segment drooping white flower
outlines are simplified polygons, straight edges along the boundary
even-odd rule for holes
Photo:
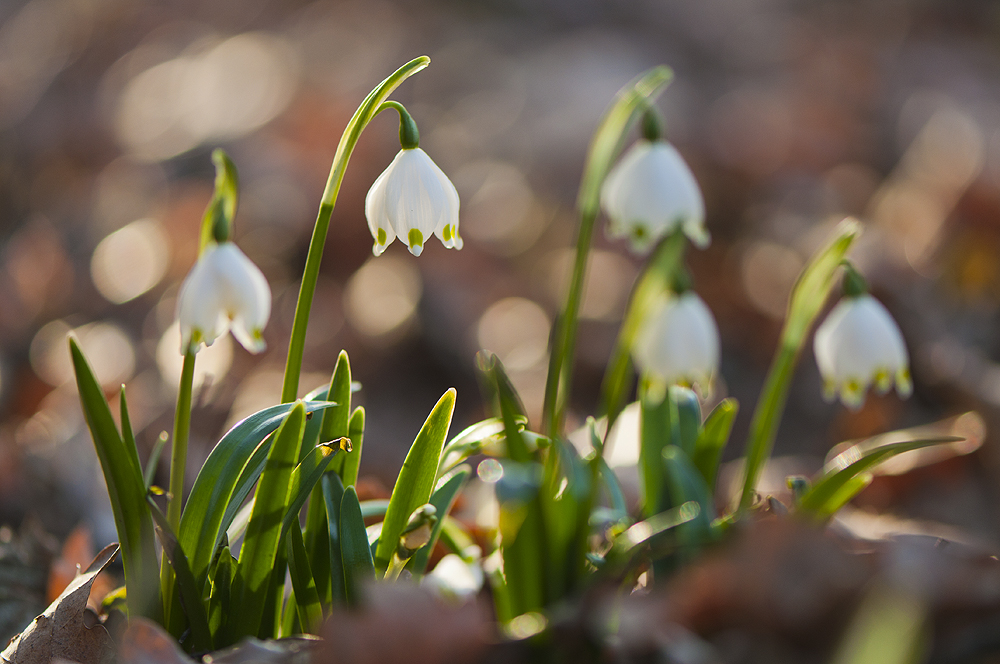
[[[704,225],[705,210],[702,195],[694,176],[677,150],[665,140],[640,140],[630,148],[622,159],[610,172],[604,182],[601,193],[602,206],[609,219],[608,234],[613,238],[628,237],[634,251],[645,252],[659,240],[679,227],[697,247],[703,248],[709,244],[710,236]]]
[[[457,191],[449,179],[421,148],[401,150],[387,168],[375,181],[367,194],[365,207],[366,217],[375,242],[372,252],[378,257],[397,236],[407,244],[411,253],[419,257],[425,241],[434,233],[446,247],[461,249],[464,244],[458,232],[460,202]]]
[[[814,341],[814,352],[824,383],[824,397],[829,401],[839,396],[843,404],[851,408],[860,408],[868,389],[873,383],[878,393],[885,393],[895,384],[897,393],[904,398],[909,396],[912,389],[906,345],[899,328],[886,308],[871,295],[865,293],[855,296],[846,296],[840,300],[816,331]]]
[[[714,318],[704,301],[691,290],[662,301],[651,313],[641,325],[632,350],[633,358],[642,373],[668,384],[696,385],[703,391],[708,392],[718,368],[720,349],[719,333]]]
[[[202,343],[210,346],[217,338],[231,328],[234,336],[249,352],[260,353],[266,346],[261,332],[269,317],[271,304],[271,293],[267,280],[259,269],[234,243],[226,241],[220,244],[213,242],[208,244],[183,282],[178,298],[177,313],[182,335],[181,349],[182,355],[190,349],[195,350]]]

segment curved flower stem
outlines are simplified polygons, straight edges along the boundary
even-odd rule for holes
[[[830,242],[812,258],[798,278],[790,296],[788,312],[781,334],[781,339],[752,418],[745,455],[744,478],[738,509],[742,512],[753,506],[756,493],[756,483],[771,453],[778,428],[785,406],[791,381],[797,361],[813,323],[823,308],[834,283],[843,259],[861,231],[859,223],[852,219],[846,219],[838,225]]]
[[[611,106],[605,114],[592,140],[577,201],[581,220],[573,272],[565,306],[555,325],[543,407],[542,431],[551,438],[561,434],[572,376],[572,362],[587,263],[594,227],[600,206],[600,188],[620,150],[626,135],[636,119],[662,91],[672,78],[672,72],[667,66],[658,66],[643,74],[620,90]]]
[[[381,109],[382,102],[408,77],[426,67],[431,60],[425,56],[420,56],[404,65],[386,79],[368,95],[359,107],[345,129],[338,146],[321,202],[310,243],[294,316],[285,369],[281,399],[283,403],[294,401],[297,396],[305,343],[305,336],[331,217],[349,160],[363,130]]]

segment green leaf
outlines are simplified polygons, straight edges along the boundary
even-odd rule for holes
[[[705,420],[702,430],[696,442],[692,456],[692,461],[701,473],[710,491],[714,493],[720,459],[723,450],[729,439],[733,424],[738,411],[738,402],[734,399],[728,398],[721,401],[711,412]]]
[[[344,574],[344,584],[346,599],[350,605],[355,606],[361,601],[361,590],[364,584],[375,580],[375,569],[355,487],[346,487],[341,501],[339,532]]]
[[[358,406],[353,412],[350,418],[348,428],[348,436],[352,445],[352,450],[344,454],[344,459],[341,471],[341,476],[345,486],[355,485],[358,478],[364,440],[365,414],[365,408]]]
[[[191,572],[187,558],[168,522],[166,517],[153,502],[152,497],[147,495],[147,499],[156,528],[156,533],[166,556],[174,572],[182,603],[190,630],[191,646],[195,651],[207,651],[213,649],[213,640],[208,618],[200,591]]]
[[[207,579],[207,568],[219,542],[262,472],[272,439],[264,440],[277,429],[294,404],[282,404],[259,411],[236,424],[216,445],[198,473],[184,509],[178,536],[182,546],[188,554],[192,572],[197,582],[203,586]],[[313,413],[330,406],[330,402],[306,402],[306,412]]]
[[[225,633],[227,628],[227,618],[230,614],[231,608],[231,599],[232,579],[235,571],[236,559],[232,556],[229,546],[224,546],[221,550],[211,581],[211,588],[208,617],[210,631],[213,635]]]
[[[144,474],[144,484],[147,490],[151,487],[155,478],[155,474],[164,448],[169,438],[165,431],[159,435],[147,461]]]
[[[160,611],[158,573],[152,520],[147,503],[144,479],[134,448],[130,451],[119,434],[103,391],[76,340],[71,335],[69,343],[82,409],[91,433],[107,486],[121,547],[125,576],[129,614],[156,619]]]
[[[280,534],[289,499],[289,486],[304,429],[306,411],[303,402],[296,402],[276,432],[257,486],[253,510],[242,545],[234,583],[234,615],[230,625],[232,636],[257,635],[262,625],[271,577],[278,555]]]
[[[415,509],[428,502],[433,488],[436,473],[453,414],[456,392],[449,388],[435,405],[415,439],[401,469],[391,495],[375,557],[376,567],[382,574],[386,570],[398,543],[399,537],[410,515]]]
[[[315,633],[321,625],[323,617],[319,596],[310,566],[301,532],[298,528],[290,528],[288,532],[288,566],[294,594],[294,599],[298,614],[300,624],[304,632]]]
[[[428,502],[437,509],[437,520],[431,532],[431,537],[428,544],[415,552],[406,567],[417,577],[422,576],[425,572],[429,558],[443,528],[445,520],[456,500],[460,491],[472,473],[472,468],[467,465],[463,465],[439,480],[436,488]]]
[[[329,562],[327,566],[329,570],[331,603],[341,604],[347,601],[344,585],[345,574],[342,558],[340,534],[340,510],[344,495],[344,487],[340,477],[335,473],[326,473],[321,480],[322,495],[325,503],[328,525],[328,550]],[[362,528],[365,514],[362,509]]]
[[[644,389],[640,395],[640,444],[638,465],[640,475],[641,503],[644,516],[651,516],[659,512],[662,506],[665,489],[664,469],[661,452],[672,442],[674,435],[670,398],[665,396],[657,400],[657,396]]]
[[[288,485],[288,492],[286,509],[282,521],[282,533],[291,529],[292,524],[297,524],[299,512],[310,495],[319,484],[320,480],[338,454],[338,448],[325,444],[321,444],[309,452],[300,464],[295,467],[291,474]]]
[[[132,462],[136,468],[142,468],[138,454],[138,450],[131,424],[126,397],[125,385],[123,383],[119,396],[120,417],[123,443],[126,451],[133,457]]]
[[[696,501],[689,501],[677,507],[654,515],[633,525],[613,540],[612,546],[606,557],[609,570],[614,569],[620,570],[628,566],[640,550],[651,543],[664,533],[699,518],[701,514],[700,504]]]
[[[710,524],[714,510],[713,498],[701,474],[684,451],[679,446],[669,445],[662,451],[662,456],[671,507],[679,506],[687,502],[694,501],[700,505],[699,515],[677,531],[682,546],[688,547],[684,558],[692,559],[699,548],[711,539],[711,528]]]
[[[600,471],[600,475],[604,483],[608,493],[612,509],[617,520],[628,516],[628,506],[623,489],[616,474],[603,457],[598,457],[598,461]]]
[[[698,398],[694,391],[688,388],[674,385],[670,386],[668,394],[671,401],[671,421],[675,443],[690,457],[693,453],[702,427],[701,410]]]
[[[852,490],[856,489],[855,494],[863,488],[861,482],[853,479],[871,470],[879,463],[899,454],[921,448],[964,440],[962,437],[943,436],[939,437],[891,443],[863,451],[857,446],[850,448],[832,460],[801,499],[798,509],[822,519],[826,519],[853,497]]]
[[[756,485],[759,475],[770,456],[778,426],[787,400],[787,394],[797,360],[815,319],[822,310],[835,282],[838,269],[847,252],[861,232],[861,225],[853,219],[847,219],[839,224],[830,243],[812,258],[799,277],[791,293],[788,313],[782,332],[780,342],[751,422],[745,459],[744,481],[739,505],[741,510],[749,508],[753,503]]]

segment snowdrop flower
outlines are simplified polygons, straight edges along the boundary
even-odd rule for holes
[[[367,194],[365,206],[366,217],[375,242],[372,253],[379,256],[397,236],[407,244],[411,253],[417,257],[421,254],[424,242],[434,233],[447,248],[462,249],[463,243],[458,231],[459,215],[459,197],[456,189],[449,179],[421,148],[403,148],[374,183]]]
[[[660,303],[642,323],[632,350],[635,363],[642,373],[667,384],[695,385],[704,392],[709,392],[718,367],[720,352],[720,343],[718,330],[712,314],[702,299],[692,291],[688,290]]]
[[[234,243],[228,241],[220,243],[209,242],[182,284],[178,298],[177,314],[182,334],[181,352],[196,351],[200,343],[210,345],[231,327],[234,336],[249,352],[258,353],[266,347],[261,333],[269,318],[271,303],[271,293],[266,278]]]
[[[704,225],[704,202],[695,178],[679,153],[672,145],[661,139],[652,140],[644,139],[633,145],[606,178],[601,191],[602,206],[609,219],[608,235],[613,238],[629,237],[633,251],[646,252],[659,240],[679,227],[697,247],[704,248],[710,243],[710,236]]]
[[[872,296],[863,291],[857,294],[848,294],[835,306],[816,332],[814,340],[814,351],[819,369],[824,381],[824,397],[831,402],[838,394],[844,405],[856,409],[862,405],[869,386],[873,384],[878,393],[887,393],[894,381],[898,394],[905,399],[912,391],[906,346],[899,328],[885,307]]]

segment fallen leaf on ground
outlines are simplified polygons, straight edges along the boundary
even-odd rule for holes
[[[0,656],[7,662],[14,664],[48,664],[58,657],[82,664],[102,664],[113,661],[115,649],[113,639],[94,613],[86,608],[91,588],[98,574],[108,565],[118,552],[118,544],[112,544],[101,551],[88,568],[74,579],[58,598],[19,635],[13,639]]]

